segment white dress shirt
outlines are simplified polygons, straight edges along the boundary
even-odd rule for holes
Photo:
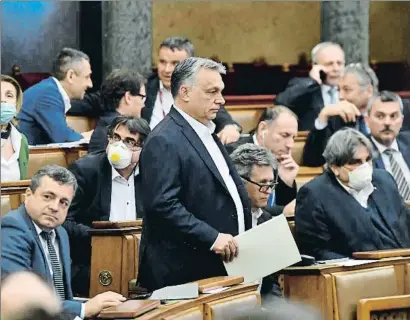
[[[10,136],[11,142],[14,152],[12,156],[7,160],[3,156],[3,151],[1,154],[1,182],[8,181],[20,181],[20,173],[19,160],[18,162],[20,152],[21,144],[22,137],[19,131],[11,124],[11,129]],[[6,139],[1,139],[1,147],[3,147],[7,141]]]
[[[398,164],[408,184],[410,185],[410,170],[402,154],[399,149],[398,144],[396,139],[395,139],[390,147],[390,149],[394,150],[393,155],[394,158]],[[371,138],[381,156],[384,165],[386,170],[391,174],[392,174],[390,161],[389,156],[384,153],[386,149],[388,149],[389,148],[381,144],[372,136]]]
[[[263,214],[263,212],[261,208],[253,208],[251,209],[252,219],[252,228],[256,227],[258,225],[258,221],[259,217]]]
[[[60,82],[55,78],[53,76],[53,79],[57,85],[59,91],[62,96],[64,103],[65,109],[65,113],[67,113],[71,107],[71,102],[69,97],[65,90],[62,86]]]
[[[375,189],[375,188],[372,183],[369,183],[366,187],[359,191],[356,190],[345,185],[337,178],[336,177],[337,180],[344,189],[351,195],[355,198],[363,208],[367,208],[368,206],[368,199]]]
[[[135,191],[134,180],[135,176],[139,174],[139,168],[137,167],[134,174],[131,174],[127,180],[119,174],[117,170],[112,167],[112,180],[111,197],[110,214],[109,221],[129,221],[136,220],[137,215],[136,212],[135,195]]]
[[[212,135],[215,129],[215,125],[211,120],[206,126],[193,118],[182,110],[175,106],[175,108],[184,118],[190,125],[196,133],[203,143],[216,166],[223,179],[228,190],[234,202],[236,209],[238,220],[238,233],[241,233],[245,231],[244,214],[243,206],[236,186],[233,180],[229,170],[228,166],[224,157],[221,151],[215,141]]]
[[[333,89],[332,88],[331,86],[323,84],[322,86],[321,84],[321,90],[323,101],[325,106],[339,102],[339,95],[338,90],[334,90],[335,97],[335,101],[332,102],[329,90]],[[328,123],[327,121],[323,121],[318,118],[316,118],[314,125],[317,130],[322,130],[327,127]]]
[[[169,112],[174,102],[172,95],[170,90],[166,89],[163,85],[162,81],[160,81],[160,85],[159,90],[157,94],[150,122],[150,126],[151,130],[155,128],[155,127]]]

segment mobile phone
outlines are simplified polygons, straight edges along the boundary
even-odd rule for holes
[[[326,82],[327,74],[322,70],[320,70],[319,75],[320,73],[320,78],[322,82],[322,83]]]

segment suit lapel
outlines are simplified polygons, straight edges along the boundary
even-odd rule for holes
[[[59,228],[55,229],[56,235],[56,239],[58,240],[59,252],[59,256],[61,264],[63,269],[64,279],[65,293],[67,298],[68,297],[72,295],[72,294],[70,290],[71,286],[71,273],[69,268],[71,268],[71,263],[70,258],[67,254],[69,251],[69,245],[65,238],[61,236],[61,227],[57,227]]]
[[[399,134],[397,141],[400,152],[401,152],[404,159],[408,167],[410,168],[410,148],[406,147],[405,143],[400,139],[400,135]]]
[[[141,182],[140,174],[138,174],[138,175],[134,177],[134,186],[135,198],[136,214],[136,218],[143,218],[144,214],[144,212],[142,202],[142,198],[140,190],[140,180]]]
[[[98,216],[100,216],[100,221],[107,221],[109,220],[111,204],[112,177],[112,168],[105,154],[102,160],[102,182],[99,187],[101,188],[100,199],[102,214]]]
[[[374,153],[375,155],[373,159],[373,166],[374,168],[385,169],[385,165],[384,164],[381,156],[376,146],[373,141],[370,137],[368,137],[372,144]]]

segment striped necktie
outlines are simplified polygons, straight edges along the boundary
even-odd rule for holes
[[[392,174],[398,186],[398,189],[400,194],[403,198],[405,200],[410,200],[410,187],[398,163],[394,157],[395,150],[389,148],[384,151],[384,152],[389,158],[391,169]]]
[[[49,253],[50,254],[51,264],[53,272],[53,281],[55,289],[58,295],[61,299],[61,300],[65,300],[65,291],[64,287],[62,267],[59,261],[53,244],[51,238],[51,232],[47,232],[43,231],[42,233],[41,231],[41,236],[46,240]]]
[[[336,96],[337,92],[337,88],[335,87],[331,87],[328,91],[328,92],[330,99],[330,104],[335,104],[339,101],[336,100],[338,100]]]

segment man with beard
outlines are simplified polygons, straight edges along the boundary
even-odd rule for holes
[[[373,167],[385,169],[392,174],[398,186],[400,193],[405,200],[410,200],[410,132],[406,131],[400,132],[403,121],[403,106],[400,101],[400,97],[394,93],[386,91],[382,91],[379,95],[374,96],[369,102],[368,107],[368,113],[365,119],[368,127],[371,133],[370,139],[373,144],[374,148],[378,155],[373,162]]]

